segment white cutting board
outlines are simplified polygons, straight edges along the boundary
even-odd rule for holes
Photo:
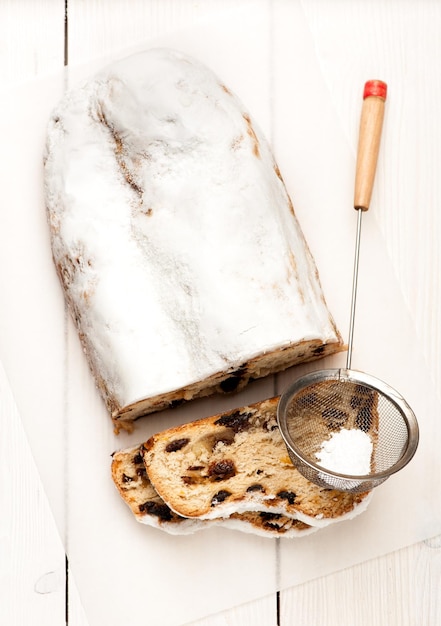
[[[236,396],[199,401],[142,421],[134,434],[116,437],[90,374],[64,302],[52,262],[42,195],[42,154],[46,119],[65,88],[101,66],[102,62],[21,88],[2,99],[0,152],[7,169],[2,172],[1,188],[3,201],[0,255],[2,305],[0,309],[0,352],[61,535],[65,545],[90,626],[124,626],[129,623],[178,625],[391,551],[441,532],[441,502],[432,496],[440,490],[440,475],[433,472],[441,440],[436,420],[441,408],[430,382],[403,294],[375,217],[375,204],[389,202],[394,192],[386,164],[399,123],[397,93],[404,88],[404,76],[397,67],[387,75],[366,76],[362,67],[345,86],[350,117],[343,119],[330,94],[300,2],[258,4],[253,11],[233,11],[221,19],[147,43],[145,47],[163,45],[180,49],[204,61],[239,95],[271,141],[298,216],[317,263],[328,303],[343,334],[347,333],[356,214],[351,210],[357,127],[363,83],[371,77],[388,80],[390,92],[377,180],[371,211],[363,219],[360,281],[353,366],[382,378],[403,393],[416,412],[421,426],[421,444],[414,461],[404,470],[377,489],[367,514],[299,540],[271,540],[214,528],[190,537],[173,537],[137,524],[117,495],[110,478],[110,455],[113,450],[142,440],[161,428],[268,397],[304,370],[344,364],[344,354],[253,384]]]

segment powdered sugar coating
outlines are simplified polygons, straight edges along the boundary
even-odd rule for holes
[[[341,341],[325,303],[316,271],[268,144],[238,99],[206,67],[176,51],[154,49],[117,62],[79,89],[69,92],[54,112],[48,130],[46,165],[46,194],[52,237],[53,255],[88,355],[107,395],[113,399],[114,412],[146,397],[153,397],[203,381],[221,372],[230,371],[263,354],[311,340],[341,345]]]

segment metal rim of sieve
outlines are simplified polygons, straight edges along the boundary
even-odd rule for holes
[[[277,421],[289,455],[293,463],[306,478],[325,488],[333,487],[345,491],[355,493],[375,487],[400,470],[412,459],[418,446],[419,432],[417,420],[411,408],[397,391],[382,381],[362,372],[351,370],[351,365],[360,247],[362,215],[369,207],[376,168],[382,128],[387,85],[381,81],[368,81],[364,88],[357,155],[354,203],[354,207],[357,211],[357,224],[348,347],[346,368],[315,371],[297,380],[282,393],[277,407]],[[350,475],[332,471],[316,463],[296,445],[288,429],[287,412],[291,403],[301,391],[314,385],[326,381],[331,381],[354,384],[376,392],[381,400],[385,400],[392,405],[407,429],[407,436],[400,451],[400,457],[385,469],[365,475]]]
[[[293,463],[304,476],[303,465],[309,469],[307,479],[312,480],[309,472],[335,478],[342,485],[339,490],[356,491],[362,491],[363,485],[367,485],[366,490],[379,485],[392,475],[406,466],[413,457],[418,446],[419,438],[419,429],[415,414],[402,395],[389,385],[383,381],[365,373],[348,369],[339,368],[315,371],[300,378],[287,387],[280,397],[277,409],[277,418],[279,429]],[[378,392],[393,404],[400,414],[407,429],[407,441],[402,455],[389,469],[364,475],[356,475],[344,474],[332,471],[312,461],[294,442],[288,430],[287,417],[287,411],[291,402],[299,392],[310,386],[329,380],[339,382],[349,382],[367,387],[373,391]],[[324,485],[323,481],[318,480],[317,484]],[[358,482],[358,487],[354,488],[354,481]],[[347,480],[347,489],[343,486]]]

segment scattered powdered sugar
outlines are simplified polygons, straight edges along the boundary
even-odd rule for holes
[[[373,444],[369,435],[365,432],[359,429],[348,429],[342,428],[341,430],[332,434],[330,438],[322,443],[320,451],[316,453],[318,464],[328,470],[343,474],[362,476],[370,473]]]

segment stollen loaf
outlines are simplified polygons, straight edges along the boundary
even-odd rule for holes
[[[296,519],[279,514],[260,511],[233,513],[228,518],[218,518],[214,520],[207,520],[191,519],[180,516],[171,510],[160,497],[154,489],[148,477],[143,461],[140,446],[136,446],[115,452],[112,456],[111,472],[113,480],[123,500],[129,507],[136,519],[142,523],[175,535],[188,535],[215,525],[265,537],[283,537],[288,538],[304,536],[318,530]]]
[[[277,424],[276,414],[279,398],[275,397],[251,405],[199,420],[160,432],[143,444],[141,450],[148,477],[156,492],[172,511],[184,517],[209,520],[253,510],[279,514],[297,519],[311,526],[322,527],[334,522],[352,518],[365,510],[370,500],[372,492],[353,494],[319,486],[308,481],[292,464]],[[343,426],[341,418],[338,425],[329,423],[329,436]],[[375,429],[376,414],[373,410],[369,428]],[[348,410],[346,419],[350,422],[352,418]]]
[[[142,416],[199,396],[242,389],[249,381],[343,349],[343,343],[324,298],[316,266],[303,235],[281,175],[265,138],[245,106],[209,68],[180,52],[167,49],[151,49],[114,62],[81,86],[68,91],[50,116],[44,161],[46,202],[54,263],[92,371],[114,423],[126,426]]]

